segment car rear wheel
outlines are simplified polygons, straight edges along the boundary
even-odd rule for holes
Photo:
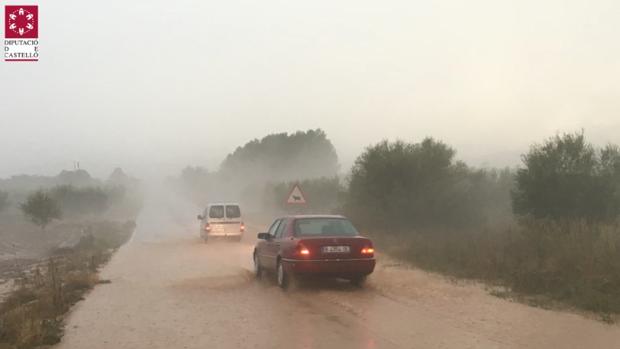
[[[350,279],[351,284],[357,287],[363,287],[364,283],[365,284],[367,277],[366,275],[361,275],[363,276],[357,276]]]
[[[278,286],[283,289],[285,290],[288,288],[289,284],[289,276],[287,272],[284,269],[283,265],[281,261],[278,261],[277,268],[276,277]]]
[[[262,277],[263,272],[262,268],[258,259],[257,253],[255,252],[253,257],[254,265],[254,273],[256,278],[259,279]]]

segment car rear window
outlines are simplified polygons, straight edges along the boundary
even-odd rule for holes
[[[229,218],[238,218],[241,216],[240,209],[238,205],[227,205],[226,208],[226,217]]]
[[[340,218],[300,218],[295,221],[295,236],[355,236],[359,234],[351,222],[346,219]]]
[[[217,206],[211,206],[209,212],[209,218],[224,218],[224,206],[220,205],[215,205]]]

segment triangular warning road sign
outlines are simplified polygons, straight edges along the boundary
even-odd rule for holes
[[[304,195],[299,185],[295,184],[291,190],[288,196],[287,200],[287,204],[306,204],[306,200]]]

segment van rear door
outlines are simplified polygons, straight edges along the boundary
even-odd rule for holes
[[[244,229],[243,224],[241,217],[241,213],[239,205],[233,204],[225,205],[226,225],[226,230],[228,234],[237,234],[242,233]]]
[[[210,234],[217,235],[224,234],[225,232],[224,228],[224,224],[226,220],[225,215],[225,210],[224,205],[210,205],[208,212],[208,223],[210,227]]]
[[[234,222],[239,222],[241,219],[241,214],[240,209],[238,205],[226,205],[225,207],[226,219],[227,221]]]

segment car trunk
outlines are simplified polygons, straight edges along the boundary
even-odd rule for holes
[[[327,237],[323,236],[321,237],[299,237],[299,243],[308,249],[310,253],[309,252],[308,259],[345,259],[368,258],[372,256],[362,254],[362,248],[372,247],[372,243],[369,239],[361,237],[347,237],[337,236]],[[348,247],[349,251],[342,251]]]

